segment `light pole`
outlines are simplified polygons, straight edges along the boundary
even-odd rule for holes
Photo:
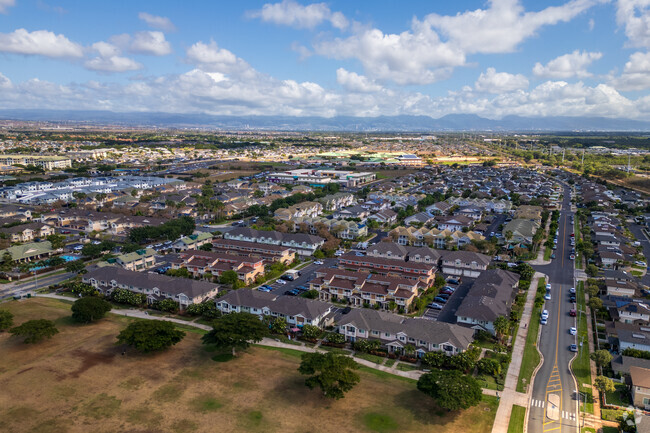
[[[583,415],[582,416],[582,422],[581,429],[584,428],[584,411],[586,404],[586,394],[583,393],[577,390],[574,390],[574,392],[578,395],[578,399],[579,403],[581,401],[580,399],[581,395],[584,399],[584,403],[583,410],[581,411]]]

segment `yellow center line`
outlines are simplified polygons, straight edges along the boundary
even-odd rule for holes
[[[560,429],[561,427],[559,426],[557,427],[548,429],[544,429],[543,432],[546,432]]]

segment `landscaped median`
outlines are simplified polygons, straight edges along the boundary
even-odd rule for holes
[[[540,323],[539,319],[541,312],[541,308],[543,304],[543,295],[545,292],[546,278],[541,278],[538,283],[535,303],[531,315],[528,332],[525,345],[526,350],[524,350],[516,391],[519,392],[526,392],[527,387],[531,382],[531,378],[534,371],[541,359],[536,347]],[[541,302],[537,301],[541,298]]]
[[[579,386],[579,391],[586,396],[586,404],[584,411],[593,414],[593,399],[591,387],[586,387],[592,384],[590,365],[590,358],[588,340],[588,334],[585,297],[584,288],[584,282],[579,281],[577,285],[577,311],[578,309],[577,325],[578,335],[577,333],[578,352],[576,357],[571,364],[571,368],[575,376]]]
[[[518,405],[513,405],[508,428],[508,433],[519,433],[524,431],[524,427],[526,415],[526,408]]]

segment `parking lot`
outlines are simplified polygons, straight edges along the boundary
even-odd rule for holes
[[[323,264],[321,265],[314,264],[313,262],[300,270],[300,276],[293,281],[287,281],[283,284],[278,282],[279,278],[272,283],[266,283],[272,288],[271,292],[277,294],[283,294],[287,291],[292,290],[297,287],[302,286],[309,288],[309,281],[315,278],[316,271],[321,268],[326,267],[330,267],[336,265],[337,259],[332,258],[330,259],[323,259]]]
[[[456,289],[444,305],[442,310],[427,309],[422,317],[426,319],[439,321],[449,323],[456,323],[456,318],[455,314],[464,298],[465,298],[475,279],[463,277],[460,285],[456,286],[450,283],[450,287],[456,287]],[[432,301],[438,303],[440,302]]]

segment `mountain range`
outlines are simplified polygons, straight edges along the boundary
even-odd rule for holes
[[[227,116],[203,114],[184,114],[153,112],[123,112],[67,110],[11,109],[1,109],[0,119],[4,120],[49,122],[69,124],[111,125],[170,128],[191,128],[237,130],[331,131],[336,132],[447,132],[460,131],[509,132],[543,132],[634,131],[650,131],[650,121],[596,117],[552,117],[536,118],[516,116],[507,116],[497,120],[489,119],[472,114],[451,114],[438,118],[406,115],[369,117],[338,116],[329,118],[321,117],[261,116]]]

